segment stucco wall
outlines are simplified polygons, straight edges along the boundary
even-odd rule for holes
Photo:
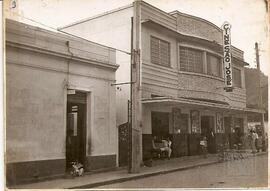
[[[74,25],[61,29],[62,30],[67,32],[104,45],[116,48],[123,51],[130,52],[131,44],[131,18],[133,15],[133,6],[128,6],[118,10],[113,11],[110,13],[98,16],[96,18],[92,18],[84,22],[80,22]],[[127,85],[114,86],[116,89],[117,121],[117,126],[127,122],[127,107],[128,100],[130,96],[130,85],[126,84]],[[119,83],[126,82],[130,82],[130,55],[119,51],[116,51],[116,64],[120,65],[116,73],[116,82]]]
[[[176,21],[177,19],[177,31],[179,31],[181,33],[190,35],[198,37],[205,39],[207,39],[211,41],[215,41],[221,44],[222,44],[222,30],[213,24],[205,20],[194,17],[187,15],[179,13],[177,16]]]
[[[34,68],[24,67],[7,62],[7,71],[6,75],[7,79],[7,98],[6,105],[7,109],[6,113],[7,117],[6,128],[7,133],[6,138],[7,162],[14,162],[38,160],[51,159],[65,158],[65,97],[63,83],[64,74],[60,74],[53,72],[44,71]],[[7,57],[11,56],[8,48],[7,53]],[[19,54],[17,58],[21,58]]]
[[[102,155],[117,155],[117,135],[115,105],[115,88],[110,85],[115,82],[115,71],[118,67],[110,63],[115,63],[115,53],[107,48],[89,43],[79,49],[76,49],[82,42],[57,34],[26,25],[11,22],[7,22],[7,31],[6,62],[6,85],[7,89],[6,100],[7,108],[6,135],[6,155],[8,163],[65,158],[66,130],[66,112],[67,88],[72,88],[88,92],[87,109],[87,155],[91,156]],[[70,51],[74,52],[73,57],[68,54],[66,41],[70,41]],[[9,29],[14,28],[20,28],[18,33]],[[97,49],[92,49],[94,45]],[[92,52],[88,52],[91,48]],[[35,36],[28,35],[35,34]]]

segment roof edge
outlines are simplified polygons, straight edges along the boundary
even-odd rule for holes
[[[116,12],[121,11],[125,9],[127,9],[134,6],[132,5],[134,4],[129,4],[121,7],[115,8],[117,9],[112,9],[112,10],[101,13],[87,18],[78,20],[69,24],[59,27],[56,29],[60,30],[71,27],[75,25],[83,23],[88,21],[91,20],[101,17],[111,14]]]
[[[174,11],[167,13],[171,15],[173,14],[177,14],[192,18],[194,18],[194,19],[202,21],[211,25],[217,29],[222,32],[222,29],[220,27],[213,23],[203,18],[196,16],[185,13],[179,12],[178,10],[174,10]]]

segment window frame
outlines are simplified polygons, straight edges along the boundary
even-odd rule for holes
[[[196,75],[201,75],[207,77],[218,79],[223,81],[224,79],[224,67],[223,58],[223,54],[219,53],[207,48],[195,45],[193,45],[183,42],[178,42],[177,45],[178,49],[177,54],[178,55],[177,62],[179,68],[178,69],[179,72],[184,73]],[[203,53],[203,63],[202,61],[203,68],[203,72],[201,73],[194,72],[181,70],[180,55],[180,49],[181,47],[188,48],[200,51]],[[217,76],[208,74],[207,63],[207,54],[210,54],[219,58],[220,58],[221,62],[220,72],[220,76]],[[206,59],[205,57],[206,54]]]
[[[223,70],[222,71],[223,64],[222,57],[207,51],[205,51],[206,53],[206,59],[207,69],[206,74],[211,76],[218,77],[222,78],[223,76],[222,72]],[[209,62],[208,58],[211,56],[217,58],[218,61],[219,59],[219,66],[218,70],[219,74],[217,75],[212,74],[214,73],[208,73],[211,72],[211,68],[209,71],[209,65],[211,65]]]
[[[178,56],[179,70],[183,72],[187,72],[199,74],[204,74],[204,57],[203,59],[204,50],[198,49],[193,47],[185,46],[184,46],[180,44],[178,47]],[[189,69],[185,70],[181,70],[181,49],[194,50],[194,52],[200,52],[201,54],[201,62],[202,66],[201,68],[201,72],[198,72],[194,70],[194,66],[193,69],[193,71],[189,71]],[[188,66],[189,68],[189,65]]]
[[[242,88],[243,87],[242,80],[242,73],[241,69],[240,69],[236,67],[232,67],[232,73],[233,83],[233,87]],[[239,71],[240,76],[239,80],[240,78],[240,84],[239,84],[241,86],[237,86],[239,85],[237,84],[235,82],[236,77],[235,79],[235,72],[233,71]]]
[[[157,37],[152,35],[150,35],[150,59],[151,63],[157,65],[170,68],[171,66],[171,44],[170,42]],[[161,51],[160,42],[163,42],[168,44],[168,65],[166,65],[162,64],[161,59],[161,53],[160,53]],[[152,48],[153,50],[152,43],[152,39],[157,39],[159,41],[158,54],[159,58],[158,59],[159,62],[157,63],[153,62],[152,55]]]

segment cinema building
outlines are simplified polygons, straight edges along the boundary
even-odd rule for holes
[[[141,60],[141,72],[142,132],[142,150],[144,157],[151,148],[151,140],[153,135],[161,137],[170,137],[173,143],[173,156],[178,157],[186,155],[195,155],[199,153],[198,146],[200,137],[204,135],[208,137],[209,153],[215,153],[218,145],[225,140],[229,140],[231,148],[238,139],[244,139],[247,133],[247,113],[258,112],[262,111],[246,108],[246,95],[244,66],[248,65],[243,59],[244,52],[231,45],[233,82],[233,91],[229,92],[225,91],[223,55],[222,29],[214,24],[201,18],[175,11],[170,13],[165,12],[143,1],[135,1],[133,4],[62,27],[60,30],[125,51],[130,52],[131,42],[130,32],[132,28],[138,29],[135,42],[139,43]],[[130,85],[121,85],[117,91],[117,126],[119,127],[128,121],[127,110],[127,104],[130,97]],[[116,74],[117,83],[130,81],[130,55],[118,51],[116,58],[120,66]],[[135,22],[131,26],[131,18],[139,18],[139,22]],[[119,162],[121,166],[121,145],[119,145]],[[120,131],[119,139],[123,136]],[[120,140],[117,144],[122,144]]]
[[[110,85],[115,82],[115,72],[117,68],[115,57],[115,50],[95,43],[39,28],[10,20],[6,20],[6,40],[5,44],[6,56],[6,147],[5,157],[7,185],[40,180],[45,178],[61,176],[69,172],[70,162],[78,161],[83,164],[86,171],[116,167],[117,143],[115,88]]]

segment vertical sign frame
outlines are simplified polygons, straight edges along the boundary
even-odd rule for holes
[[[225,88],[224,88],[226,92],[232,92],[233,90],[233,83],[232,68],[232,64],[231,47],[231,26],[226,20],[222,26],[223,34],[223,54],[224,72],[225,84]]]

